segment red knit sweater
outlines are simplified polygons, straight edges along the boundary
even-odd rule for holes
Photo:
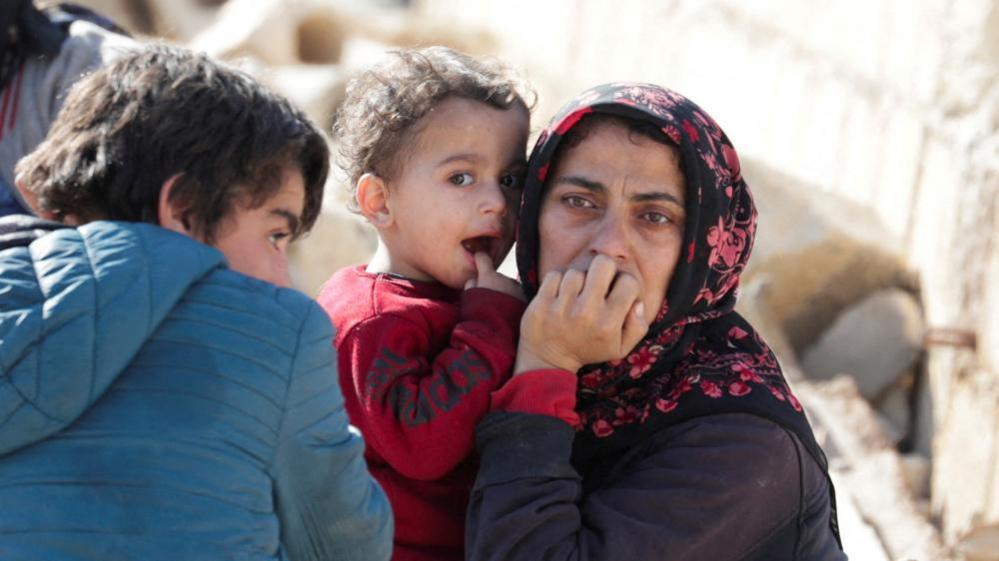
[[[334,343],[338,353],[339,374],[349,417],[366,439],[366,457],[370,470],[384,488],[393,507],[396,523],[394,561],[462,560],[463,554],[465,511],[478,466],[473,454],[475,427],[490,407],[490,394],[509,378],[515,354],[519,323],[525,304],[513,297],[487,289],[453,290],[438,283],[412,281],[385,274],[367,274],[362,266],[340,270],[326,283],[318,299],[337,329]]]

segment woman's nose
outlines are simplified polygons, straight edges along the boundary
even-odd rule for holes
[[[628,229],[629,225],[626,217],[618,216],[614,213],[608,213],[603,216],[594,233],[590,246],[591,254],[602,254],[612,258],[617,262],[629,261],[631,255],[632,246],[631,241],[631,233]]]

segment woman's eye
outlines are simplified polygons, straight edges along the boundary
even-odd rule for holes
[[[657,212],[647,212],[642,215],[643,219],[653,224],[660,225],[664,225],[668,224],[672,222],[671,218],[667,215],[663,213]]]
[[[456,173],[451,175],[448,179],[453,185],[460,186],[466,186],[472,184],[474,181],[474,177],[470,173],[464,172]]]
[[[583,197],[576,195],[568,195],[563,198],[564,202],[571,207],[576,208],[595,208],[595,205],[590,201]]]
[[[512,189],[519,189],[522,184],[522,176],[515,174],[506,174],[500,178],[500,184],[504,187]]]

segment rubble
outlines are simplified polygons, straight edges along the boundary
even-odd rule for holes
[[[874,411],[860,393],[852,377],[841,376],[825,382],[801,382],[795,385],[795,390],[809,414],[817,433],[825,435],[823,446],[829,456],[830,467],[845,484],[838,488],[840,502],[847,497],[853,501],[864,520],[874,528],[890,559],[903,559],[943,561],[961,559],[958,555],[944,547],[939,531],[926,517],[923,509],[907,488],[907,477],[913,481],[908,485],[919,485],[917,467],[900,457],[888,436],[881,430]]]
[[[912,295],[902,290],[893,288],[876,292],[843,311],[817,341],[802,353],[802,365],[811,379],[828,379],[839,373],[849,373],[856,381],[861,394],[871,402],[884,392],[912,367],[922,348],[923,328],[919,303]]]

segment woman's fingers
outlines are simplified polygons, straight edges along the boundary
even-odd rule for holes
[[[568,269],[562,276],[555,307],[563,316],[568,317],[573,310],[586,280],[586,276],[583,272],[573,269]]]
[[[560,287],[562,280],[562,274],[557,271],[551,271],[546,274],[537,292],[535,299],[542,299],[542,301],[554,301],[558,296]]]
[[[622,325],[625,320],[625,316],[632,308],[636,301],[641,301],[640,287],[639,283],[634,276],[626,273],[620,273],[617,277],[612,288],[606,299],[606,313],[608,320],[617,325]]]
[[[585,282],[576,305],[579,310],[587,309],[591,310],[601,306],[606,298],[617,272],[617,267],[612,259],[603,255],[597,255],[590,263],[585,276]]]
[[[579,365],[621,358],[643,338],[648,328],[641,299],[640,284],[633,275],[618,272],[615,263],[610,258],[600,257],[592,262],[586,274],[577,270],[569,270],[564,273],[549,272],[542,281],[535,299],[530,303],[521,323],[521,350],[547,363],[570,369]]]
[[[641,301],[637,301],[630,309],[625,320],[621,343],[621,357],[627,355],[644,337],[648,331],[649,325],[644,315],[644,305]]]

